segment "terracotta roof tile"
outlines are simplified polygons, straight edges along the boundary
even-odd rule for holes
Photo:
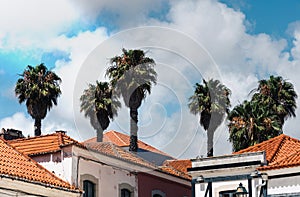
[[[59,188],[63,188],[72,190],[76,190],[75,187],[57,177],[46,169],[40,165],[34,160],[18,151],[11,146],[4,140],[0,138],[0,174],[9,177],[24,180],[31,182],[40,183],[46,186],[46,185]]]
[[[136,164],[154,169],[157,169],[165,173],[180,177],[189,180],[190,176],[186,172],[185,164],[188,166],[192,164],[187,160],[181,160],[177,161],[173,160],[169,160],[167,165],[162,166],[158,167],[135,154],[121,148],[129,146],[129,136],[115,131],[109,131],[104,134],[104,142],[96,143],[96,138],[93,138],[81,143],[60,132],[51,134],[28,138],[13,140],[7,142],[13,147],[14,147],[21,152],[30,156],[37,155],[59,151],[61,147],[71,145],[75,145],[97,151],[103,154],[120,159],[131,162]],[[172,157],[161,151],[139,140],[138,142],[139,148],[152,152],[164,155],[172,158]]]
[[[192,176],[190,176],[187,174],[177,170],[171,167],[167,166],[159,166],[159,170],[160,170],[165,173],[178,177],[189,180],[193,179],[190,177]]]
[[[84,142],[84,145],[91,149],[91,143],[93,143],[93,146],[97,146],[97,148],[94,147],[97,151],[120,158],[142,165],[147,166],[153,167],[154,165],[147,161],[132,153],[119,147],[128,147],[130,138],[128,135],[114,131],[109,131],[104,133],[103,142],[96,143],[96,138],[92,138]],[[162,166],[156,167],[159,171],[175,176],[189,180],[191,180],[191,176],[187,172],[187,168],[191,167],[191,160],[166,160]],[[138,144],[139,148],[152,152],[164,155],[172,158],[172,157],[161,151],[139,140],[138,139]]]
[[[164,162],[163,166],[161,166],[161,169],[174,175],[179,176],[183,178],[191,180],[192,177],[187,173],[187,168],[191,168],[192,167],[192,163],[191,160],[168,160]]]
[[[185,173],[187,173],[187,168],[191,168],[192,167],[192,163],[191,160],[169,160],[165,161],[163,165],[165,166],[169,166],[173,167],[173,168]]]
[[[105,132],[103,136],[103,142],[111,142],[116,145],[122,147],[128,147],[130,142],[130,137],[127,135],[116,131],[110,130],[112,131]],[[171,156],[147,144],[140,140],[138,140],[138,147],[145,150],[163,155],[170,157],[172,157]],[[95,142],[96,142],[96,137],[85,141],[84,143]]]
[[[234,153],[235,154],[239,154],[248,152],[252,152],[265,151],[266,153],[266,157],[268,164],[269,165],[261,167],[258,169],[263,170],[276,169],[296,166],[300,166],[300,140],[293,138],[283,134],[271,139],[255,145]]]
[[[102,153],[106,155],[115,157],[119,159],[125,160],[130,162],[154,169],[157,167],[153,164],[128,151],[125,150],[110,142],[88,142],[83,144],[89,149]]]
[[[21,152],[30,156],[35,155],[43,154],[51,152],[55,152],[59,151],[62,147],[74,144],[83,147],[83,145],[65,134],[61,132],[56,132],[56,133],[45,135],[27,138],[25,138],[13,140],[8,141],[9,144]]]

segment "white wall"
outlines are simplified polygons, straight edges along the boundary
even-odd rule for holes
[[[134,196],[137,197],[137,183],[136,176],[128,171],[120,169],[121,168],[114,168],[110,166],[104,165],[95,161],[80,159],[79,162],[79,177],[81,177],[81,175],[91,175],[98,179],[98,196],[111,196],[115,197],[119,196],[119,184],[126,183],[130,185],[134,188]],[[79,179],[79,183],[83,182]]]
[[[72,164],[72,158],[65,158],[61,161],[63,162],[52,162],[54,161],[46,162],[40,162],[38,163],[47,169],[51,172],[54,172],[56,175],[57,176],[66,181],[70,183],[71,183]]]
[[[69,146],[61,149],[61,151],[53,153],[44,154],[44,155],[35,156],[31,157],[38,162],[41,165],[51,172],[54,172],[56,176],[57,176],[66,181],[72,184],[73,184],[72,179],[72,148],[73,147]]]

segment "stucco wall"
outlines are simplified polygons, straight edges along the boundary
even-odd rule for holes
[[[62,150],[55,153],[50,153],[42,155],[34,156],[31,157],[40,164],[51,172],[54,172],[57,176],[70,183],[72,183],[71,179],[72,173],[72,150],[71,146],[67,147],[64,147]]]
[[[186,186],[186,185],[179,184],[175,182],[149,174],[143,173],[138,173],[138,177],[139,195],[141,197],[151,197],[152,191],[155,190],[159,190],[166,194],[166,197],[190,197],[191,195],[191,187]]]
[[[84,180],[80,180],[80,177],[85,177],[83,176],[90,175],[94,177],[94,178],[98,180],[97,195],[98,196],[111,196],[116,197],[120,196],[119,191],[119,185],[125,183],[133,187],[134,193],[134,197],[137,197],[137,192],[136,176],[128,171],[101,164],[100,162],[82,159],[80,159],[79,162],[79,181],[81,189],[82,187],[82,181]]]

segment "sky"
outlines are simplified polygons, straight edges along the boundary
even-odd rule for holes
[[[95,136],[95,131],[80,111],[79,97],[88,84],[97,80],[106,81],[105,72],[111,57],[121,54],[122,48],[145,50],[147,55],[155,60],[158,77],[157,84],[145,100],[139,110],[139,139],[144,141],[178,158],[193,158],[206,154],[206,133],[199,124],[199,116],[192,115],[187,108],[188,99],[193,93],[194,83],[211,78],[218,79],[232,91],[231,100],[232,107],[249,98],[249,92],[256,87],[258,80],[267,78],[271,75],[279,75],[293,84],[297,93],[300,94],[300,79],[298,75],[300,68],[300,2],[296,0],[274,0],[271,5],[267,0],[258,1],[236,0],[154,0],[150,1],[142,0],[119,1],[103,0],[84,1],[58,0],[45,1],[27,0],[0,1],[0,128],[11,128],[22,130],[25,136],[33,136],[33,120],[27,112],[25,104],[19,104],[14,92],[14,85],[28,64],[33,66],[42,63],[61,77],[62,94],[58,100],[58,105],[53,107],[42,122],[42,134],[52,133],[56,130],[64,130],[73,138],[82,141]],[[215,155],[231,154],[232,147],[228,139],[228,122],[224,121],[215,134],[214,139]],[[118,116],[107,128],[129,134],[129,111],[123,104]],[[300,117],[300,107],[296,111],[297,117],[288,119],[284,126],[284,134],[300,139],[300,134],[297,122]]]

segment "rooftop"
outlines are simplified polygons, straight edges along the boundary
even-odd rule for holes
[[[193,178],[188,174],[187,169],[192,167],[192,163],[191,160],[168,160],[163,163],[163,166],[160,166],[161,169],[171,174],[182,177],[183,178],[191,180]]]
[[[152,146],[140,140],[138,140],[138,149],[136,153],[136,155],[137,155],[145,160],[154,164],[158,166],[162,165],[164,161],[172,159],[174,159],[173,157],[164,152],[159,150]],[[124,150],[128,150],[130,141],[130,137],[128,135],[115,131],[111,131],[105,132],[103,136],[103,142],[110,142],[118,146],[123,148]],[[96,137],[85,141],[84,143],[96,142]]]
[[[84,143],[84,144],[88,149],[96,151],[104,154],[110,156],[120,159],[124,160],[137,164],[147,167],[155,169],[157,167],[153,164],[147,161],[146,161],[132,153],[123,149],[120,147],[110,142],[103,142],[99,143],[95,142],[91,142],[87,143]]]
[[[266,153],[266,157],[268,164],[267,166],[263,166],[258,169],[261,170],[267,170],[285,168],[291,167],[300,166],[300,140],[293,138],[283,134],[281,134],[281,135],[263,142],[239,151],[234,153],[235,154],[239,154],[248,152],[252,152],[265,151]]]
[[[147,144],[140,140],[138,140],[138,144],[139,148],[136,154],[127,150],[129,143],[130,138],[128,135],[115,131],[109,131],[104,133],[103,142],[99,143],[96,143],[96,138],[89,139],[82,144],[86,145],[89,148],[93,147],[95,151],[96,150],[106,154],[133,162],[147,167],[151,167],[155,166],[158,170],[171,175],[190,180],[191,178],[187,173],[187,168],[192,165],[190,160],[176,160],[172,157],[165,153]]]
[[[120,147],[129,147],[130,143],[130,136],[113,130],[110,131],[106,132],[105,132],[103,136],[103,142],[111,142],[116,145]],[[139,149],[142,149],[160,154],[171,157],[171,156],[163,152],[148,144],[147,144],[140,140],[138,140],[138,145]],[[92,142],[96,142],[96,137],[84,141],[86,142],[83,143]]]
[[[103,142],[99,143],[96,142],[96,138],[89,139],[82,143],[79,142],[66,135],[65,132],[58,132],[51,134],[8,141],[7,142],[13,147],[24,154],[31,156],[40,155],[60,151],[62,147],[74,145],[92,150],[108,156],[116,158],[149,168],[156,169],[168,174],[174,175],[178,177],[186,179],[190,179],[190,177],[186,171],[185,165],[192,165],[186,160],[176,160],[172,157],[165,153],[139,140],[138,141],[139,148],[137,152],[131,152],[127,150],[129,145],[129,136],[115,131],[111,131],[104,133],[104,137]]]
[[[19,139],[7,141],[10,145],[18,150],[23,153],[30,156],[35,155],[39,155],[52,152],[56,152],[60,150],[63,147],[70,145],[74,145],[83,146],[82,144],[65,134],[65,132],[60,131],[56,131],[56,133],[45,135],[33,137]]]
[[[25,180],[29,182],[38,183],[42,185],[72,190],[77,190],[76,188],[65,181],[57,177],[28,156],[23,154],[11,146],[4,140],[0,138],[0,175],[15,179]]]

